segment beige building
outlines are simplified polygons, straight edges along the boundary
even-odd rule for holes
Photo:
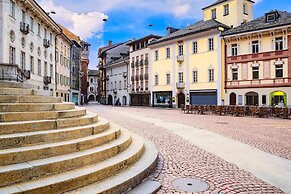
[[[71,46],[72,44],[70,40],[66,35],[62,33],[61,35],[57,36],[56,45],[56,96],[58,97],[62,97],[63,101],[68,102],[70,101],[70,75],[71,61],[70,63],[71,55]]]
[[[39,5],[33,0],[20,1],[10,0],[3,1],[0,1],[0,19],[0,63],[1,79],[10,81],[23,82],[34,85],[35,86],[42,90],[48,90],[53,96],[55,88],[55,37],[62,31],[59,27]]]

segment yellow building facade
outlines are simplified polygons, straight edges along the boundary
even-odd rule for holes
[[[150,59],[152,91],[151,93],[153,106],[179,107],[183,104],[216,105],[224,104],[224,65],[225,61],[224,54],[225,43],[220,34],[232,26],[236,26],[244,22],[252,19],[252,6],[253,2],[248,0],[220,0],[203,9],[204,13],[204,20],[198,22],[184,29],[179,30],[171,28],[167,29],[167,36],[153,42],[149,46],[151,49],[151,61]],[[244,5],[247,5],[247,11],[249,15],[244,14]]]

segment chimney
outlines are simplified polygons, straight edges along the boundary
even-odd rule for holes
[[[108,46],[112,46],[112,40],[109,40],[108,42]]]

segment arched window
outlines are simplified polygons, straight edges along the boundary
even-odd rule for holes
[[[246,105],[253,106],[258,106],[259,104],[259,97],[258,93],[254,92],[249,92],[245,94],[246,100]]]

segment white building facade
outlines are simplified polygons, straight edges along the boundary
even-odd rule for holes
[[[71,44],[72,44],[70,40],[66,35],[62,34],[58,36],[57,35],[56,46],[56,61],[55,59],[56,65],[56,73],[55,77],[56,85],[56,96],[58,97],[62,97],[63,101],[68,102],[70,101],[70,67],[71,61],[70,63],[71,53]]]
[[[1,74],[0,79],[10,81],[24,82],[35,86],[42,90],[49,90],[52,96],[55,92],[55,39],[57,35],[61,33],[61,29],[59,27],[39,5],[33,0],[20,1],[8,0],[0,0],[0,68]]]
[[[88,83],[87,94],[88,94],[87,99],[90,101],[99,101],[98,92],[98,83],[99,71],[97,70],[88,70],[88,81],[89,85]]]

